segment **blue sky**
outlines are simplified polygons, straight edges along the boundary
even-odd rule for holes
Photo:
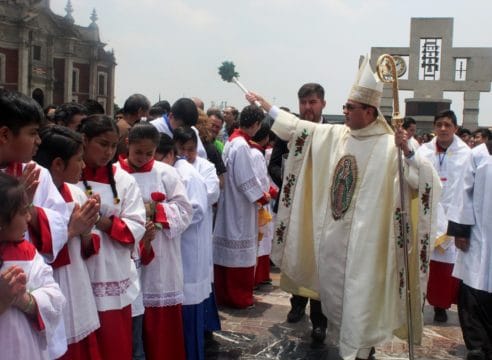
[[[216,72],[222,61],[230,60],[235,63],[240,79],[246,87],[263,95],[272,102],[297,110],[297,90],[305,82],[318,82],[325,87],[327,104],[326,113],[339,114],[355,76],[359,56],[368,53],[373,46],[407,47],[409,42],[411,17],[454,17],[454,47],[492,47],[491,27],[492,1],[418,0],[409,1],[391,0],[201,0],[72,0],[76,24],[88,26],[91,12],[96,7],[101,38],[109,50],[114,49],[118,65],[116,69],[116,102],[121,106],[128,96],[136,92],[144,93],[153,103],[160,97],[171,102],[182,96],[197,96],[205,101],[206,106],[224,101],[239,108],[247,105],[242,93],[235,85],[223,82]],[[492,93],[481,95],[479,124],[492,126]],[[66,0],[51,0],[51,8],[56,14],[65,15]],[[449,96],[453,101],[452,108],[460,115],[462,108],[462,93]]]

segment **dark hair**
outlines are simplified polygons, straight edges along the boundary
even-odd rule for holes
[[[169,102],[165,100],[161,100],[153,105],[151,108],[151,112],[152,110],[152,109],[159,110],[160,112],[160,116],[161,116],[170,112],[171,110],[171,106]]]
[[[477,135],[475,134],[480,134],[482,137],[488,139],[486,140],[492,139],[492,135],[490,131],[486,128],[478,128],[473,132],[473,136]]]
[[[261,109],[255,105],[248,105],[241,111],[239,123],[240,127],[247,128],[248,128],[255,124],[260,122],[264,119],[265,115]]]
[[[0,221],[2,225],[10,223],[16,214],[23,206],[27,205],[27,199],[24,186],[17,178],[2,172],[0,172],[0,204],[3,204],[0,208]]]
[[[73,116],[81,114],[82,115],[87,115],[87,111],[84,106],[74,102],[69,103],[65,103],[61,105],[56,109],[53,120],[56,124],[66,126],[70,125],[72,121]]]
[[[456,133],[457,136],[460,137],[464,135],[469,135],[471,136],[472,134],[470,130],[466,128],[462,127],[459,127]]]
[[[257,132],[252,138],[252,140],[258,143],[266,138],[270,135],[270,126],[268,121],[264,120],[263,120],[260,128]]]
[[[300,89],[298,91],[298,98],[300,99],[309,96],[313,95],[313,94],[317,96],[319,99],[324,100],[324,97],[325,93],[324,89],[320,84],[316,83],[307,83],[303,85],[302,85]]]
[[[230,111],[234,118],[234,120],[237,120],[239,116],[239,111],[233,106],[228,106],[223,110],[225,111],[226,109],[230,109]]]
[[[221,120],[223,122],[224,122],[224,118],[222,113],[220,109],[216,108],[209,108],[206,113],[209,117],[213,115],[214,116]]]
[[[41,125],[44,118],[43,112],[39,104],[33,99],[19,92],[0,89],[0,127],[5,126],[11,130],[14,135],[18,135],[21,128],[30,125]]]
[[[191,140],[196,146],[198,142],[197,136],[194,130],[190,127],[179,127],[173,130],[173,136],[175,143],[178,143],[183,144]]]
[[[67,167],[70,158],[77,154],[83,144],[82,137],[80,134],[66,127],[58,125],[54,125],[43,128],[40,132],[41,143],[36,154],[33,158],[38,164],[48,169],[50,169],[54,159],[61,158]]]
[[[192,126],[196,125],[198,118],[198,112],[197,108],[195,104],[191,99],[187,98],[180,98],[173,104],[171,108],[171,112],[173,116],[177,121],[181,121],[184,126]]]
[[[403,126],[402,124],[403,129],[407,130],[412,124],[416,125],[417,124],[415,119],[411,117],[405,117],[404,119]]]
[[[103,106],[97,101],[93,99],[87,99],[83,104],[87,112],[87,115],[96,115],[96,114],[100,115],[105,114],[105,110]]]
[[[84,119],[81,123],[78,130],[80,133],[84,134],[88,141],[92,139],[106,132],[111,132],[113,131],[119,134],[119,129],[115,122],[112,118],[105,115],[101,115],[91,115]]]
[[[149,100],[144,95],[140,94],[134,94],[127,98],[127,99],[124,104],[123,109],[123,113],[126,115],[133,115],[137,114],[139,110],[148,111],[151,105]]]
[[[177,153],[176,146],[174,140],[168,135],[164,133],[161,133],[159,143],[157,147],[156,152],[165,156],[167,156],[171,151],[175,153]]]
[[[130,144],[146,139],[150,140],[157,146],[159,143],[160,136],[158,131],[156,127],[149,123],[145,122],[141,122],[134,125],[130,130],[128,134],[128,143]]]
[[[119,129],[116,124],[116,123],[112,118],[105,115],[91,115],[82,121],[79,128],[79,132],[85,135],[86,139],[89,141],[94,138],[107,132],[116,132],[119,136]],[[107,173],[115,202],[119,202],[111,161],[107,165]],[[82,178],[83,183],[85,188],[88,193],[92,193],[92,190],[85,179],[86,178]]]
[[[447,117],[447,118],[451,119],[451,120],[456,127],[457,125],[457,119],[455,113],[451,110],[446,110],[439,112],[435,117],[433,123],[434,124],[435,124],[437,120]]]

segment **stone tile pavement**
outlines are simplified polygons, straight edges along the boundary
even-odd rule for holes
[[[289,295],[278,288],[279,274],[272,272],[272,285],[264,285],[259,289],[255,291],[255,304],[254,308],[242,310],[220,308],[220,313],[222,324],[222,331],[215,333],[213,341],[208,344],[206,351],[206,359],[228,360],[239,359],[305,359],[336,360],[340,359],[336,348],[326,346],[315,348],[311,348],[310,329],[310,322],[307,314],[299,323],[291,324],[286,322],[286,316],[290,308]],[[437,325],[432,322],[433,312],[429,305],[425,309],[425,324],[423,344],[415,347],[415,359],[464,359],[466,352],[459,326],[456,308],[452,308],[448,313],[449,319],[446,325]],[[405,342],[396,338],[391,341],[383,344],[376,348],[376,358],[388,360],[408,359]]]

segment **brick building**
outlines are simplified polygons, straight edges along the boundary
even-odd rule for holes
[[[43,106],[53,103],[57,105],[66,102],[74,101],[81,103],[88,99],[94,99],[101,103],[109,115],[113,113],[115,61],[114,54],[104,50],[105,44],[100,41],[99,30],[96,23],[97,17],[95,10],[92,14],[90,26],[85,27],[76,25],[72,16],[73,11],[70,0],[67,3],[65,16],[60,16],[53,13],[50,8],[49,0],[0,0],[0,87],[19,91],[34,98]]]

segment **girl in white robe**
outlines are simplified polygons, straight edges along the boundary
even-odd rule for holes
[[[136,180],[141,190],[142,197],[147,209],[148,227],[154,228],[154,237],[151,242],[143,240],[139,243],[142,261],[142,272],[141,279],[144,304],[145,308],[143,334],[146,359],[185,359],[182,323],[183,283],[183,267],[181,253],[181,235],[191,223],[192,208],[186,194],[186,190],[176,170],[167,164],[154,161],[155,152],[160,136],[154,126],[146,123],[134,125],[128,136],[128,158],[120,158],[117,166],[129,172]]]
[[[48,344],[51,337],[55,336],[55,331],[63,321],[62,312],[65,301],[64,297],[53,278],[51,267],[46,264],[33,245],[23,238],[30,219],[29,204],[25,189],[18,180],[8,175],[0,173],[0,201],[3,205],[0,210],[0,346],[2,350],[1,358],[6,360],[29,359],[50,359]]]
[[[86,259],[98,253],[100,238],[91,232],[99,215],[99,199],[95,198],[88,199],[85,193],[75,185],[79,180],[84,166],[82,136],[66,127],[56,125],[51,127],[46,127],[41,132],[42,142],[35,157],[36,161],[50,171],[55,185],[71,211],[71,216],[68,225],[68,241],[52,264],[54,277],[67,299],[67,304],[63,311],[65,329],[68,347],[67,352],[59,359],[102,359],[97,342],[95,331],[100,325],[96,305],[92,291],[89,274],[86,264]]]
[[[132,359],[132,320],[131,305],[141,291],[135,264],[131,257],[132,250],[145,233],[145,208],[139,188],[134,178],[125,171],[111,164],[119,140],[118,129],[112,118],[101,115],[93,115],[85,119],[81,124],[80,132],[84,135],[84,161],[86,165],[78,186],[90,196],[98,194],[100,198],[100,217],[96,223],[96,228],[101,239],[99,254],[87,260],[87,264],[100,321],[100,327],[96,332],[103,359]]]

